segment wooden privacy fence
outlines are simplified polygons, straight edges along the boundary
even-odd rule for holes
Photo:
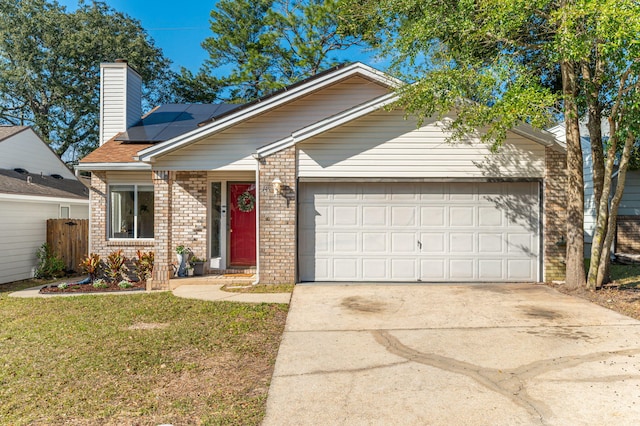
[[[66,271],[80,272],[79,264],[88,254],[88,219],[49,219],[47,222],[47,243],[55,254],[64,260]]]

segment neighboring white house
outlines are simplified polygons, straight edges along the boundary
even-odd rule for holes
[[[29,126],[0,126],[0,242],[0,284],[32,277],[37,263],[35,252],[46,240],[46,220],[61,218],[87,219],[89,215],[88,204],[88,188],[80,182],[49,147]]]
[[[627,172],[623,196],[618,211],[618,227],[614,250],[614,252],[640,252],[640,204],[640,171],[631,171]],[[584,197],[584,234],[585,242],[584,251],[585,257],[589,258],[591,253],[591,245],[595,227],[597,213],[594,195],[593,172],[593,164],[589,132],[585,122],[580,123],[581,144],[583,155]],[[548,130],[560,141],[566,145],[566,131],[564,122]],[[608,136],[609,130],[608,124],[605,119],[602,124],[604,137]],[[617,182],[617,172],[614,172],[614,186]]]

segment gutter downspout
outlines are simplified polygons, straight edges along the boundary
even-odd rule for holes
[[[260,181],[259,179],[260,161],[261,158],[259,154],[255,153],[251,155],[256,159],[255,183],[256,187],[256,273],[256,277],[255,281],[250,285],[254,286],[260,283],[260,279],[260,237],[259,239],[260,231]]]

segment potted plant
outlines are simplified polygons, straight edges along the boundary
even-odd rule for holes
[[[200,276],[204,275],[204,266],[205,260],[196,256],[193,256],[190,262],[194,272],[195,277],[196,276]]]

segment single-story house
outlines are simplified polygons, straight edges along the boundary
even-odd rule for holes
[[[632,254],[640,254],[640,170],[628,170],[625,181],[625,186],[622,199],[618,208],[616,237],[614,241],[613,253]],[[580,122],[581,143],[583,162],[584,192],[584,256],[589,259],[591,255],[591,246],[596,224],[597,207],[595,201],[593,175],[593,164],[589,131],[585,122]],[[563,144],[566,144],[566,130],[564,122],[548,130]],[[603,120],[603,136],[608,138],[609,130],[608,121]],[[614,171],[613,179],[614,183],[611,196],[615,190],[618,174]]]
[[[0,283],[9,282],[33,277],[37,262],[36,251],[46,240],[46,219],[70,218],[77,219],[89,219],[89,192],[87,186],[80,182],[43,140],[28,126],[0,126],[0,242]]]
[[[246,105],[163,105],[140,119],[140,77],[124,60],[101,65],[101,146],[82,160],[77,169],[91,172],[90,250],[103,256],[121,247],[129,257],[138,249],[154,251],[156,261],[151,288],[168,288],[177,245],[189,246],[196,256],[206,258],[208,273],[220,273],[234,268],[255,271],[257,283],[331,282],[419,282],[548,281],[564,278],[565,186],[565,148],[551,134],[523,125],[513,129],[497,154],[476,139],[448,144],[446,131],[435,118],[419,125],[402,111],[390,108],[397,96],[394,90],[401,82],[360,62],[336,67]]]

